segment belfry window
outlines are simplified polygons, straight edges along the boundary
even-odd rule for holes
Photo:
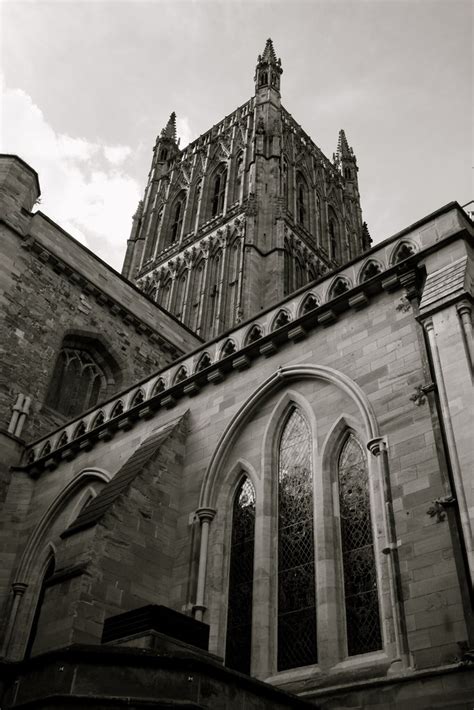
[[[255,490],[249,478],[245,477],[238,488],[234,499],[232,519],[232,532],[230,556],[229,588],[227,622],[226,661],[226,666],[249,675],[251,666],[251,642],[254,552],[255,536]]]
[[[306,665],[317,662],[315,578],[315,559],[313,528],[313,486],[311,444],[311,436],[308,425],[298,409],[294,407],[287,420],[280,439],[278,469],[278,658],[277,665],[279,671]]]
[[[173,221],[171,227],[170,242],[171,244],[177,241],[180,235],[183,221],[184,203],[184,198],[180,197],[176,202],[174,207],[173,216]]]
[[[214,178],[212,196],[212,218],[222,212],[224,208],[224,204],[227,178],[227,169],[223,165]]]
[[[300,174],[297,179],[297,222],[302,226],[306,228],[308,227],[307,194],[308,193],[306,183],[303,177]]]
[[[338,465],[339,503],[345,603],[347,650],[349,656],[381,649],[382,644],[375,561],[370,506],[367,461],[361,446],[356,438],[350,433],[340,453]]]

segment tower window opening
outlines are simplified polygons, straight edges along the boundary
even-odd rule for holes
[[[227,173],[227,169],[221,169],[215,177],[214,181],[212,201],[212,215],[213,217],[219,214],[223,211],[224,207],[224,203],[226,187]]]
[[[183,199],[179,199],[175,207],[173,221],[171,229],[171,243],[174,243],[179,237],[181,230],[183,219]]]
[[[297,220],[300,225],[307,228],[307,188],[305,183],[302,177],[300,176],[297,183]]]

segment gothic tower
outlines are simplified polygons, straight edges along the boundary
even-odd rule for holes
[[[371,242],[362,222],[355,156],[342,130],[332,163],[318,148],[281,104],[280,83],[282,68],[270,38],[257,61],[254,94],[251,99],[181,151],[176,134],[176,118],[174,112],[156,140],[147,186],[134,218],[122,273],[198,334],[207,339],[215,336],[363,252]]]

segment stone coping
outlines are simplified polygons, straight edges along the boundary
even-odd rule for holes
[[[53,469],[64,459],[73,459],[83,450],[90,450],[98,441],[111,439],[120,429],[129,430],[139,420],[153,417],[158,408],[171,409],[182,396],[195,396],[204,386],[221,382],[231,371],[247,369],[257,357],[270,357],[286,344],[304,339],[310,331],[317,327],[329,327],[346,310],[364,308],[375,294],[404,287],[409,295],[416,287],[416,265],[431,251],[438,249],[450,240],[467,236],[461,220],[448,219],[450,211],[462,209],[456,203],[451,203],[415,226],[411,232],[406,231],[378,245],[361,257],[292,294],[288,298],[244,323],[210,341],[166,367],[27,446],[23,466],[35,476],[46,468]],[[440,237],[435,223],[429,240],[423,240],[420,228],[429,220],[448,218],[445,238]]]
[[[127,669],[160,669],[188,674],[197,673],[239,686],[261,697],[268,698],[294,709],[315,708],[314,703],[309,703],[288,692],[224,666],[217,660],[212,659],[208,654],[203,658],[187,655],[186,651],[175,651],[162,654],[145,649],[120,646],[78,644],[47,652],[19,662],[0,661],[0,678],[11,682],[13,678],[21,685],[21,676],[31,674],[38,678],[42,671],[47,674],[53,687],[57,667],[63,668],[65,685],[72,666],[74,670],[91,666],[96,668],[102,666],[105,672],[110,672],[110,667],[120,668],[122,672]],[[65,696],[71,696],[62,682],[61,689]],[[77,673],[73,672],[74,679]]]

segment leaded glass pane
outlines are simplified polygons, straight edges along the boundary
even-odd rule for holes
[[[381,649],[382,644],[375,563],[371,520],[367,462],[363,450],[355,437],[350,434],[341,452],[338,468],[340,519],[344,582],[348,653],[349,656]]]
[[[244,673],[250,674],[251,650],[252,601],[255,522],[255,491],[250,480],[245,478],[238,489],[234,500],[232,524],[232,536],[231,541],[228,608],[226,649],[226,666]]]
[[[288,418],[281,437],[279,452],[279,508],[278,512],[279,526],[278,553],[278,671],[303,666],[317,661],[313,514],[311,447],[311,436],[307,425],[299,410],[295,408]]]

